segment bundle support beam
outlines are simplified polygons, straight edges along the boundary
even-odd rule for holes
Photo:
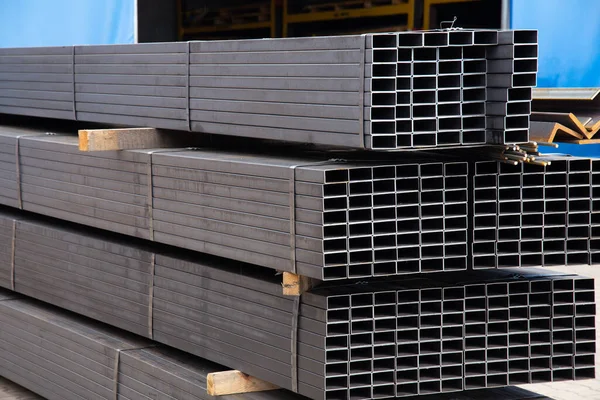
[[[314,287],[318,281],[318,280],[289,272],[283,272],[283,295],[288,296],[299,296]]]
[[[79,140],[79,150],[85,152],[110,151],[147,149],[169,147],[180,145],[182,140],[179,135],[172,135],[170,132],[153,128],[125,128],[121,129],[104,129],[82,130],[78,130]]]
[[[248,375],[236,370],[228,370],[230,371],[225,371],[210,373],[207,376],[207,393],[212,396],[220,396],[254,392],[274,390],[279,389],[278,387],[267,382]]]

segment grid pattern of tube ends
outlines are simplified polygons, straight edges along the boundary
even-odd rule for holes
[[[324,280],[430,272],[462,270],[467,269],[468,253],[467,239],[468,219],[468,164],[464,162],[439,162],[356,168],[326,172],[324,190]]]
[[[592,167],[598,162],[585,158],[553,156],[547,159],[551,163],[546,166],[523,164],[514,166],[497,162],[475,162],[473,182],[472,261],[474,269],[590,264],[593,260],[595,245],[593,225],[593,176]]]
[[[298,142],[340,147],[386,150],[502,143],[527,142],[531,96],[511,95],[513,100],[497,99],[516,89],[529,89],[537,83],[537,32],[528,30],[495,31],[451,30],[302,38],[234,41],[202,41],[121,45],[0,49],[0,112],[11,114],[169,129]]]
[[[456,31],[404,32],[389,34],[374,34],[367,40],[366,69],[366,97],[365,124],[368,147],[375,149],[394,149],[500,143],[527,142],[531,104],[531,87],[536,86],[537,60],[537,31],[480,31],[460,30]]]
[[[326,400],[391,398],[533,383],[594,378],[595,329],[594,280],[585,278],[559,277],[509,282],[499,282],[334,296],[328,297],[325,378]]]
[[[519,30],[515,31],[498,31],[498,46],[487,47],[487,70],[488,74],[486,84],[487,92],[486,115],[487,142],[501,144],[520,143],[529,142],[529,134],[532,94],[532,89],[537,83],[538,59],[538,33],[534,30]]]

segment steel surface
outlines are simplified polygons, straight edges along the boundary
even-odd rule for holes
[[[468,30],[358,35],[343,37],[323,37],[287,39],[148,44],[21,49],[2,49],[0,56],[0,104],[0,112],[131,125],[320,144],[352,148],[393,149],[478,144],[505,138],[483,134],[485,124],[478,120],[469,120],[440,134],[437,127],[424,131],[417,127],[408,129],[397,121],[428,116],[437,122],[440,116],[484,115],[484,98],[478,97],[479,107],[452,111],[447,107],[438,110],[421,106],[423,100],[396,101],[392,97],[405,90],[463,89],[479,87],[506,87],[527,87],[535,85],[537,65],[537,31],[489,31]],[[447,101],[441,97],[428,104]],[[264,101],[287,105],[270,106]],[[331,135],[334,131],[345,135]]]

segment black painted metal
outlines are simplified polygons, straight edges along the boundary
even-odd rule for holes
[[[593,280],[535,269],[521,270],[510,269],[430,274],[425,278],[414,276],[409,279],[371,279],[360,284],[341,282],[324,284],[303,295],[299,309],[297,355],[299,393],[314,399],[379,398],[445,392],[544,381],[593,377],[595,344],[595,312]],[[30,216],[7,216],[3,219],[4,232],[12,232],[12,220],[17,219],[15,278],[17,291],[116,326],[148,336],[148,313],[136,321],[137,316],[151,310],[152,336],[155,340],[263,379],[287,389],[291,388],[293,299],[283,296],[279,278],[265,269],[256,269],[252,265],[155,246],[153,256],[143,243],[128,242],[117,236],[108,237],[73,226],[56,227],[54,222],[41,222]],[[151,300],[146,294],[149,278],[153,287]],[[154,260],[151,279],[148,275],[148,260]],[[83,381],[85,390],[94,390],[95,386]]]
[[[513,88],[534,86],[537,67],[537,33],[533,31],[464,31],[460,32],[442,32],[375,34],[335,37],[96,46],[18,49],[0,49],[0,112],[4,113],[160,128],[347,147],[385,150],[527,141],[529,109],[520,106],[516,112],[509,101],[495,99],[490,111],[486,112],[486,90],[507,91]],[[497,111],[510,103],[512,111]]]

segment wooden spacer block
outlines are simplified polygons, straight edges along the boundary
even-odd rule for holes
[[[318,281],[314,279],[289,272],[283,272],[283,295],[290,296],[299,296],[303,293],[311,289]]]
[[[210,373],[207,376],[207,393],[212,396],[219,396],[253,392],[273,390],[279,389],[279,387],[265,381],[253,377],[236,370],[229,370],[231,371],[226,371]]]
[[[123,129],[107,129],[79,130],[79,150],[86,152],[148,149],[177,146],[181,141],[182,137],[177,134],[175,134],[153,128],[127,128]]]

